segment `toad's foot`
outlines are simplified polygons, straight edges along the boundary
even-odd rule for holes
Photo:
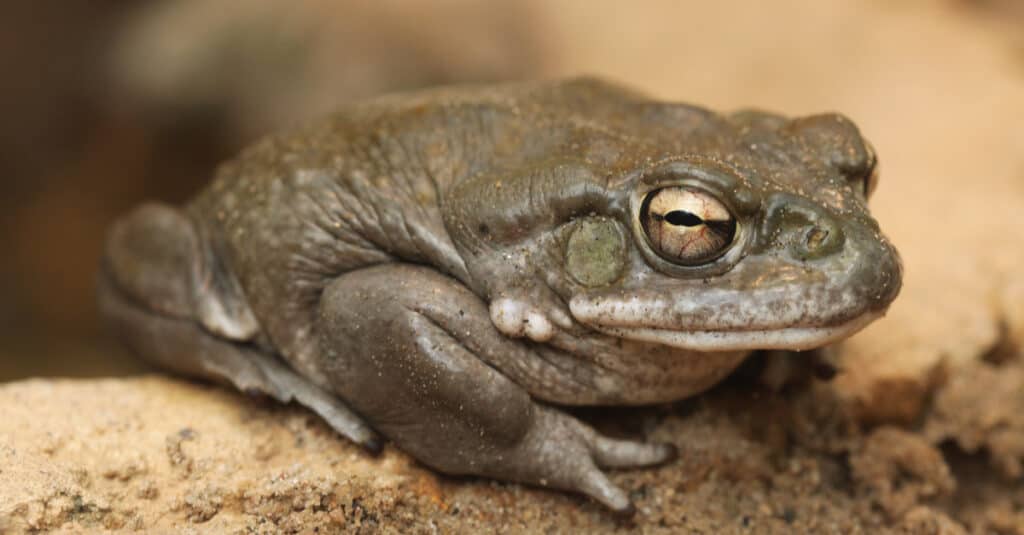
[[[624,440],[612,439],[601,435],[585,424],[559,411],[545,407],[537,407],[533,427],[507,461],[501,475],[525,482],[582,492],[618,513],[631,514],[634,508],[625,493],[607,478],[600,468],[634,468],[658,465],[673,460],[677,454],[675,447],[665,443],[653,444]]]

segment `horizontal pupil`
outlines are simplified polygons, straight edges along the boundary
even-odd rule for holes
[[[664,219],[669,223],[675,225],[680,225],[689,227],[696,226],[703,224],[703,220],[698,216],[690,212],[679,210],[675,210],[666,214]]]

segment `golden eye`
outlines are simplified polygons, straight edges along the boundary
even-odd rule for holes
[[[685,187],[669,187],[650,192],[641,205],[640,218],[641,224],[650,244],[659,255],[671,262],[686,265],[697,265],[712,261],[725,252],[734,241],[738,223],[724,204],[708,193],[697,189]]]

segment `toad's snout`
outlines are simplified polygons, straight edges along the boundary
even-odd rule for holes
[[[841,219],[825,207],[789,193],[776,193],[768,199],[762,224],[758,231],[756,249],[763,251],[778,251],[790,262],[811,269],[820,270],[834,289],[845,289],[856,296],[854,300],[863,311],[884,311],[897,295],[901,286],[902,266],[897,251],[881,233],[876,222],[869,217],[847,218]]]

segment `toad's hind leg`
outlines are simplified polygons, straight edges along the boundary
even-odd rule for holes
[[[109,237],[98,288],[100,309],[106,320],[132,351],[153,363],[181,374],[233,385],[241,391],[266,394],[282,402],[295,401],[313,410],[341,434],[374,451],[380,448],[378,437],[363,420],[334,396],[297,374],[274,355],[250,343],[231,340],[209,332],[197,318],[190,295],[197,240],[190,222],[173,208],[157,205],[147,205],[130,214],[115,225]]]
[[[328,286],[323,295],[317,328],[323,359],[320,366],[336,389],[383,434],[425,464],[448,473],[479,475],[582,492],[621,512],[632,508],[626,495],[610,481],[598,467],[634,467],[661,463],[672,457],[674,451],[670,446],[609,439],[560,410],[534,402],[525,390],[487,363],[499,352],[514,360],[535,358],[525,343],[503,337],[491,324],[487,307],[479,298],[456,281],[429,268],[391,264],[347,273]]]

